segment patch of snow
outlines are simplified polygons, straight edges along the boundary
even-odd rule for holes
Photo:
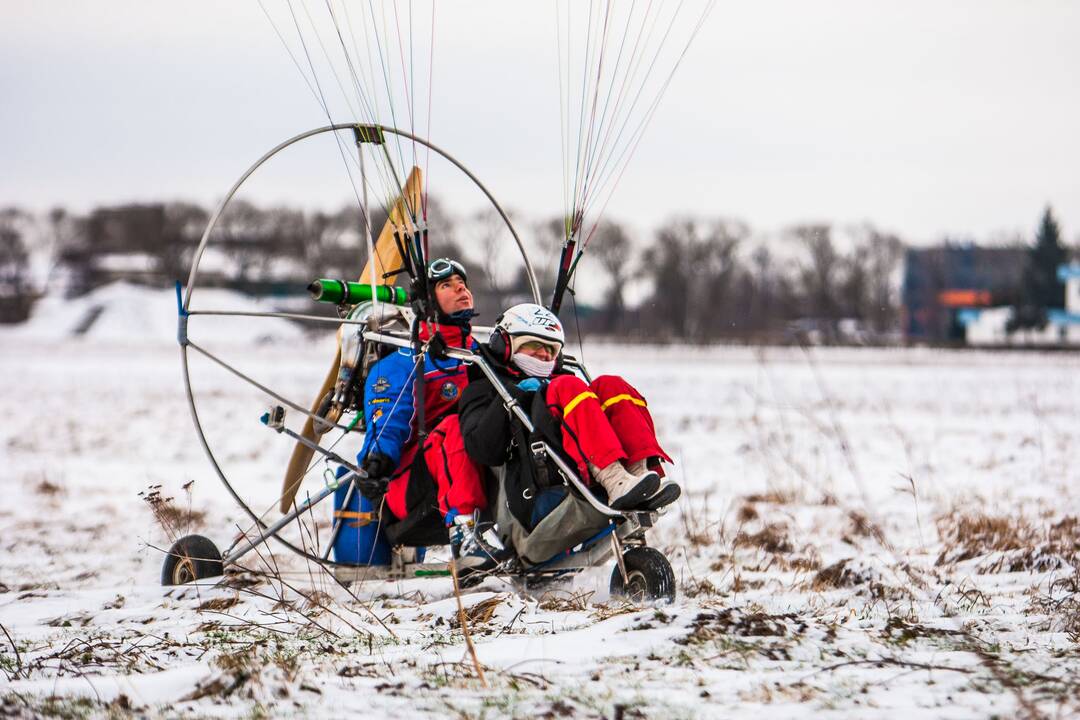
[[[14,379],[0,396],[0,460],[0,621],[20,653],[0,633],[0,706],[32,717],[59,703],[84,703],[67,714],[104,715],[186,716],[587,717],[758,718],[1013,717],[1030,711],[1065,717],[1079,713],[1075,569],[1077,517],[1080,513],[1080,423],[1080,358],[1067,354],[917,350],[640,347],[588,345],[583,356],[593,374],[623,373],[644,393],[685,496],[649,532],[648,541],[672,560],[679,596],[672,606],[628,605],[606,596],[611,563],[571,581],[524,589],[496,577],[461,593],[488,688],[474,678],[450,580],[439,578],[342,586],[274,543],[241,563],[260,573],[276,568],[281,580],[258,574],[176,588],[157,586],[163,554],[177,533],[199,532],[224,548],[248,521],[218,482],[192,427],[180,383],[176,347],[131,342],[131,334],[72,347],[68,339],[23,340],[17,353],[0,353],[0,375]],[[274,506],[291,442],[257,422],[267,398],[211,366],[193,366],[193,380],[209,443],[226,474],[258,511]],[[326,371],[331,343],[257,346],[243,355],[244,369],[298,401],[307,402]],[[166,532],[137,495],[158,484],[179,510],[179,531]],[[950,533],[966,517],[983,529],[981,545],[949,553]],[[331,510],[319,507],[305,529],[288,528],[291,541],[326,539]],[[96,297],[101,305],[133,294],[122,288]],[[192,302],[206,308],[227,298],[199,293]],[[321,464],[302,490],[321,487]],[[1013,539],[996,528],[1027,527]],[[335,449],[356,452],[347,440]]]
[[[48,295],[36,303],[31,317],[23,324],[0,330],[0,339],[44,341],[69,340],[79,337],[101,342],[162,345],[176,344],[177,322],[177,304],[174,290],[151,288],[120,281],[106,285],[78,298],[68,299]],[[212,341],[245,344],[297,341],[304,336],[302,328],[289,320],[274,318],[195,316],[189,319],[189,337],[196,341]],[[190,309],[239,312],[272,312],[277,309],[270,304],[234,291],[210,288],[197,290],[193,295]]]

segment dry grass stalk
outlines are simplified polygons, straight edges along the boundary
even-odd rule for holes
[[[170,641],[159,641],[153,645],[146,642],[146,636],[138,636],[128,639],[115,639],[92,635],[74,638],[58,650],[38,655],[19,666],[18,671],[22,677],[28,679],[40,674],[54,678],[67,676],[78,677],[102,673],[140,673],[165,670],[155,657],[155,651],[169,645]]]
[[[313,589],[305,598],[303,606],[304,610],[310,612],[317,612],[326,610],[334,603],[334,599],[327,593]]]
[[[458,620],[476,674],[484,688],[488,689],[488,684],[484,675],[482,666],[478,658],[468,627],[468,623],[461,597],[460,586],[456,563],[456,558],[451,558],[450,566],[453,588],[458,610]]]
[[[683,535],[688,547],[707,547],[713,544],[715,540],[712,528],[707,521],[708,515],[708,499],[707,495],[702,503],[684,504],[681,516],[683,527]]]

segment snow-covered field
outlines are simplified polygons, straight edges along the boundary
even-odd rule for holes
[[[162,549],[172,541],[141,496],[156,486],[180,508],[187,527],[225,546],[245,520],[219,484],[197,439],[183,393],[178,349],[166,339],[123,336],[62,339],[0,331],[0,483],[0,670],[0,714],[219,716],[500,717],[1066,717],[1080,712],[1080,357],[1069,354],[995,354],[915,350],[661,349],[589,345],[584,356],[594,374],[618,370],[644,391],[686,494],[649,537],[671,560],[680,585],[674,605],[637,607],[608,598],[609,567],[527,594],[495,578],[463,594],[486,687],[475,676],[459,626],[451,582],[441,578],[355,587],[352,594],[278,546],[243,561],[256,572],[180,589],[158,586]],[[287,441],[257,423],[265,399],[197,357],[192,363],[202,416],[221,463],[245,496],[268,508],[276,498]],[[214,347],[265,382],[305,401],[325,370],[326,342],[232,343],[220,332]]]

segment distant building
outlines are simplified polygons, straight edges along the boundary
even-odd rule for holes
[[[1073,263],[1069,265],[1063,265],[1058,268],[1057,275],[1059,280],[1065,283],[1066,288],[1065,299],[1065,313],[1067,317],[1062,319],[1074,321],[1080,314],[1080,263]],[[1050,311],[1052,316],[1059,311]]]
[[[906,340],[917,342],[965,342],[966,328],[974,313],[986,308],[1014,303],[1018,295],[1028,251],[1023,248],[985,248],[969,243],[947,244],[938,247],[906,250],[902,291],[902,326]]]
[[[1046,309],[1046,324],[1042,327],[1009,331],[1009,325],[1014,315],[1014,308],[1009,306],[965,311],[960,318],[966,332],[965,338],[968,344],[979,346],[1007,345],[1012,346],[1080,346],[1080,263],[1060,266],[1057,271],[1058,279],[1065,284],[1065,309],[1052,308]]]

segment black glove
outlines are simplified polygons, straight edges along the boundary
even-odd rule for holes
[[[357,476],[354,482],[357,488],[362,495],[374,504],[378,504],[387,491],[388,483],[388,479],[384,477],[378,477],[360,478]]]
[[[381,453],[374,452],[368,455],[364,460],[361,467],[370,478],[386,478],[390,476],[395,468],[395,464],[391,458]]]
[[[363,496],[374,503],[378,503],[387,490],[390,475],[394,469],[394,462],[387,456],[380,453],[371,453],[364,460],[360,468],[369,476],[364,478],[357,476],[355,482],[357,488]]]

